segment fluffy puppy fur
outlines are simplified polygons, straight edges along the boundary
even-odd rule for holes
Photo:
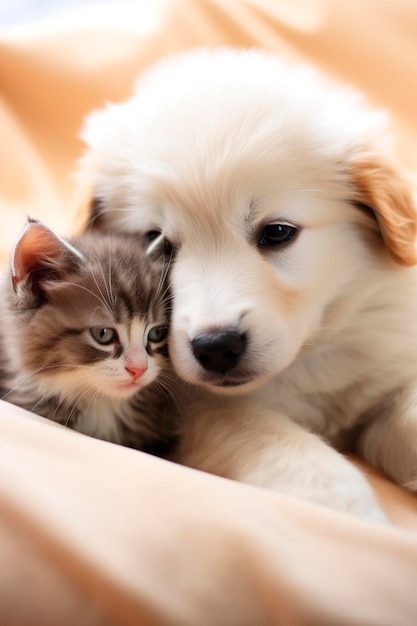
[[[412,196],[393,166],[383,113],[369,111],[358,94],[333,85],[310,68],[293,66],[261,51],[197,51],[161,62],[141,79],[132,99],[91,115],[83,136],[90,147],[86,159],[96,170],[91,220],[97,228],[134,234],[148,243],[154,254],[169,247],[174,257],[171,276],[174,299],[170,352],[179,376],[197,386],[195,402],[184,407],[187,420],[177,458],[189,465],[379,520],[383,516],[364,478],[336,449],[354,448],[369,462],[406,488],[417,490],[417,290],[415,237],[416,217]]]

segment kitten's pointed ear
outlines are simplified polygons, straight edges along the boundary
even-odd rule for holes
[[[29,219],[27,224],[16,242],[12,256],[12,264],[11,269],[13,286],[16,292],[19,283],[36,292],[40,288],[41,283],[46,280],[59,279],[64,271],[76,266],[82,259],[82,255],[68,243],[43,224],[37,221]]]

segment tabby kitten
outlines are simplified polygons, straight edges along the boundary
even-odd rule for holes
[[[89,435],[156,453],[162,454],[174,439],[175,379],[170,367],[167,352],[169,301],[163,269],[155,267],[135,241],[119,236],[83,235],[68,241],[61,238],[40,222],[29,220],[13,251],[10,272],[4,284],[0,315],[2,322],[3,365],[0,369],[0,392],[3,399]]]

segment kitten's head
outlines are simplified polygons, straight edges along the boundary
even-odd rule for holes
[[[140,389],[155,380],[167,360],[167,343],[169,304],[163,267],[156,268],[136,243],[125,237],[84,235],[66,242],[43,224],[30,220],[16,243],[12,258],[11,271],[12,285],[9,308],[13,316],[13,328],[23,373],[38,384],[44,393],[56,393],[69,400],[83,397],[88,400],[98,395],[114,398],[128,398]]]

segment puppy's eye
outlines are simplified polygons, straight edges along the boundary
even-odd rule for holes
[[[109,345],[118,341],[118,335],[116,330],[111,328],[93,327],[89,329],[91,335],[98,344],[103,345]]]
[[[156,230],[151,230],[147,232],[146,232],[144,236],[146,244],[147,243],[148,244],[155,240],[156,239],[162,234],[160,231]]]
[[[162,341],[167,337],[168,333],[168,328],[165,326],[156,326],[152,328],[151,328],[148,334],[148,341],[149,341],[153,343],[158,343]]]
[[[290,241],[294,238],[298,231],[296,227],[286,224],[271,224],[264,227],[259,236],[258,244],[261,246],[276,246],[284,244]]]
[[[161,249],[164,258],[169,260],[173,257],[174,253],[174,247],[169,240],[164,237],[163,242]]]
[[[173,246],[169,240],[159,231],[149,231],[145,235],[145,239],[146,251],[149,256],[154,260],[171,260],[173,256],[174,250]]]

